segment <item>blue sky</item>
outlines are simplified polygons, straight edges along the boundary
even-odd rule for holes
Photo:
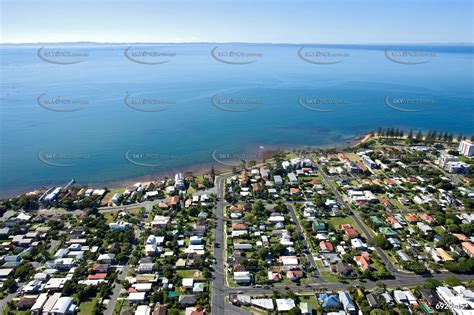
[[[124,1],[98,0],[94,1],[60,0],[1,0],[1,43],[61,42],[89,41],[104,42],[233,42],[316,43],[345,43],[352,44],[375,43],[473,43],[473,5],[471,0],[359,0],[267,1],[263,0],[179,1]]]

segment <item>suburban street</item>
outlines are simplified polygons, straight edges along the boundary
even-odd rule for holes
[[[364,224],[360,221],[359,217],[355,214],[355,210],[347,203],[333,184],[330,179],[321,168],[319,164],[315,163],[317,166],[319,172],[326,183],[335,195],[337,200],[341,204],[346,208],[350,210],[351,214],[350,215],[354,220],[358,226],[358,227],[363,233],[368,242],[372,242],[372,236],[366,228]],[[417,277],[417,275],[412,274],[408,274],[400,272],[395,268],[390,260],[382,249],[378,247],[374,246],[375,249],[378,255],[384,262],[387,270],[398,277]]]
[[[216,218],[214,234],[215,236],[214,256],[216,263],[214,266],[214,272],[212,284],[212,294],[211,298],[212,314],[228,314],[228,309],[224,310],[225,305],[231,305],[224,302],[227,287],[225,285],[225,273],[224,266],[225,262],[224,237],[225,229],[224,212],[225,202],[224,197],[225,181],[228,176],[218,176],[215,180],[215,184],[217,191],[216,214]]]
[[[112,315],[115,306],[122,289],[122,284],[118,281],[123,281],[126,277],[129,271],[129,267],[128,263],[124,265],[117,265],[117,271],[120,270],[117,277],[117,280],[114,285],[113,292],[106,309],[104,313],[106,315]],[[140,204],[145,207],[145,212],[143,217],[141,221],[143,224],[146,222],[146,218],[149,216],[151,211],[153,207],[153,203],[147,203],[146,205]],[[141,235],[142,230],[139,226],[134,229],[135,234],[135,238],[137,242]],[[133,244],[132,251],[136,244]]]
[[[302,238],[301,243],[302,241],[303,246],[305,246],[308,253],[305,255],[308,260],[313,268],[313,279],[316,281],[323,283],[326,281],[320,277],[319,271],[317,265],[313,256],[311,248],[307,240],[306,235],[304,232],[303,228],[301,226],[296,213],[291,203],[286,203],[286,205],[290,212],[290,214],[294,223],[299,234]]]

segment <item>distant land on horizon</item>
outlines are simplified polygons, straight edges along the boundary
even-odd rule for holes
[[[84,41],[79,41],[75,42],[36,42],[14,43],[0,43],[0,45],[54,45],[79,45],[83,44],[106,45],[140,44],[149,45],[159,44],[161,45],[166,44],[177,45],[184,44],[182,45],[199,44],[228,44],[251,45],[329,45],[346,46],[348,47],[359,46],[397,45],[406,45],[410,46],[415,45],[474,45],[474,43],[458,42],[452,42],[444,43],[438,42],[414,43],[397,43],[393,42],[381,43],[306,43],[302,42],[300,43],[284,42],[280,43],[270,42],[235,42],[231,41],[227,42],[216,42],[212,41],[194,42],[106,42]]]

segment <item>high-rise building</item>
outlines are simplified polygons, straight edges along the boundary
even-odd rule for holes
[[[473,156],[474,154],[474,144],[470,141],[466,140],[462,140],[460,144],[458,150],[460,153],[461,154],[465,156]]]

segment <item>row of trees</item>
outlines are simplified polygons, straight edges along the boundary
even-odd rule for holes
[[[423,131],[419,130],[415,134],[412,128],[408,133],[406,139],[412,142],[422,142],[423,140],[426,142],[432,143],[436,141],[441,141],[451,143],[455,139],[458,141],[465,140],[468,138],[460,132],[456,138],[455,138],[453,134],[446,131],[429,130],[427,133],[423,133]],[[376,135],[381,137],[404,138],[404,130],[400,128],[383,128],[379,127],[376,132],[372,132],[372,135]],[[470,141],[474,141],[474,135],[470,137]]]

